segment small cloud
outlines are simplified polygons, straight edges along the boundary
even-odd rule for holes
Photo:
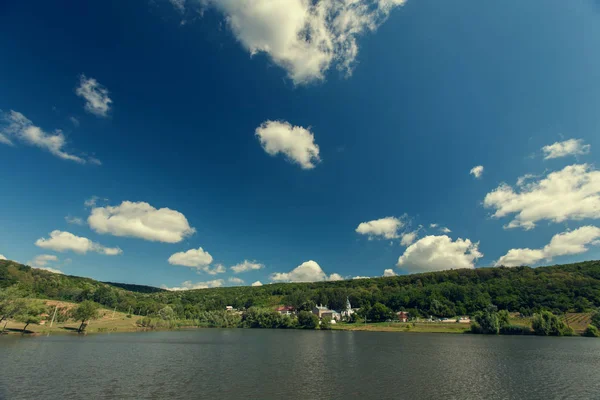
[[[256,281],[252,283],[251,286],[256,287],[264,285],[260,282],[262,281]]]
[[[335,273],[328,276],[315,261],[310,260],[303,263],[288,273],[273,273],[270,277],[271,281],[276,282],[309,282],[326,281],[343,279],[339,274]]]
[[[235,274],[239,273],[263,269],[265,266],[262,264],[252,261],[244,260],[243,262],[236,265],[230,267],[230,268]]]
[[[191,249],[185,252],[179,252],[174,254],[170,256],[168,260],[169,264],[173,265],[177,265],[195,268],[202,268],[207,266],[211,264],[214,258],[207,252],[202,249],[202,246],[197,249]]]
[[[76,117],[72,116],[70,117],[69,118],[69,119],[71,122],[75,127],[79,127],[80,126],[80,122]]]
[[[436,223],[432,223],[428,226],[431,228],[437,228],[438,226],[438,224]]]
[[[293,126],[289,123],[285,121],[274,121],[268,120],[264,122],[255,130],[255,134],[258,138],[263,148],[267,154],[274,156],[278,154],[283,154],[292,162],[300,165],[301,169],[313,169],[320,160],[319,153],[319,147],[314,141],[314,135],[310,130],[299,126]]]
[[[80,77],[79,87],[76,90],[76,94],[86,100],[85,106],[85,110],[99,117],[107,117],[111,106],[112,100],[110,99],[108,90],[95,79],[93,78],[87,78],[83,73]]]
[[[397,276],[393,269],[385,269],[383,275],[383,277],[388,277]]]
[[[65,221],[70,224],[79,225],[84,225],[84,222],[82,218],[76,217],[74,217],[69,215],[65,217]]]
[[[395,239],[399,237],[398,230],[404,226],[404,222],[399,218],[391,216],[375,220],[360,223],[355,231],[360,234],[369,236],[369,238],[381,237],[387,239]]]
[[[471,174],[477,179],[481,178],[482,175],[484,171],[484,167],[481,165],[480,165],[472,168],[469,173]]]
[[[168,287],[162,284],[161,288],[171,291],[181,291],[199,289],[203,289],[220,287],[224,285],[225,281],[222,279],[218,279],[209,281],[193,283],[192,281],[183,281],[180,287]]]
[[[551,145],[547,145],[542,148],[542,152],[544,153],[544,158],[545,160],[563,157],[572,155],[575,156],[580,155],[584,155],[589,153],[592,145],[586,144],[585,145],[582,139],[571,139],[564,141],[560,142],[556,142]]]
[[[452,232],[449,228],[445,227],[441,227],[439,230],[442,232],[448,234],[446,233],[450,233]]]
[[[244,280],[240,278],[236,277],[230,277],[229,279],[228,277],[228,282],[235,284],[244,284]]]
[[[88,238],[77,236],[69,232],[55,230],[50,233],[50,238],[41,238],[36,241],[35,245],[41,248],[62,252],[67,251],[71,251],[82,254],[85,254],[89,251],[111,256],[122,254],[122,250],[119,247],[113,248],[106,247],[92,241]]]

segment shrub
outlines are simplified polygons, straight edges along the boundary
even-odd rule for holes
[[[569,327],[555,315],[548,311],[543,311],[536,314],[535,313],[532,321],[532,329],[536,335],[547,336],[569,336],[573,334],[573,330]]]
[[[508,324],[510,325],[504,325],[504,326],[500,328],[500,334],[507,335],[528,335],[532,333],[530,328],[528,326],[516,325],[512,325]]]
[[[315,329],[319,326],[319,321],[318,317],[311,312],[305,311],[301,311],[298,315],[298,324],[300,328],[309,329]]]
[[[588,325],[588,326],[585,331],[584,330],[583,336],[590,337],[600,337],[600,330],[594,325]]]

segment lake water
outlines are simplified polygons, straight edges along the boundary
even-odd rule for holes
[[[588,338],[558,338],[433,334],[222,329],[202,329],[185,331],[34,337],[0,336],[0,399],[340,399],[600,399],[600,340]]]

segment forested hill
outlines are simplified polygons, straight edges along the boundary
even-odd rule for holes
[[[500,309],[529,313],[542,309],[558,312],[591,310],[600,306],[600,261],[591,261],[574,264],[534,268],[525,267],[464,269],[391,277],[350,280],[331,282],[269,284],[258,287],[234,287],[172,292],[144,286],[104,283],[90,279],[56,274],[22,265],[11,261],[0,261],[0,288],[17,285],[30,296],[79,302],[90,299],[109,307],[124,311],[131,310],[138,314],[152,315],[168,304],[180,318],[194,318],[204,311],[222,310],[228,305],[241,309],[252,307],[274,307],[278,305],[291,305],[298,309],[308,309],[314,304],[323,304],[335,309],[343,309],[348,297],[354,307],[368,307],[380,302],[395,311],[406,310],[416,315],[433,315],[443,317],[471,314],[493,304]]]

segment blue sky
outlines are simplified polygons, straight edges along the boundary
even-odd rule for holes
[[[11,260],[96,279],[181,288],[376,276],[462,267],[485,267],[495,265],[541,265],[600,258],[600,173],[596,169],[600,145],[600,4],[591,0],[566,4],[559,0],[511,1],[481,4],[473,1],[395,0],[364,0],[353,5],[323,0],[310,9],[301,0],[287,2],[215,0],[136,0],[80,2],[5,2],[0,8],[0,156],[2,160],[0,208],[0,254]],[[484,168],[479,178],[469,172],[478,165]]]

